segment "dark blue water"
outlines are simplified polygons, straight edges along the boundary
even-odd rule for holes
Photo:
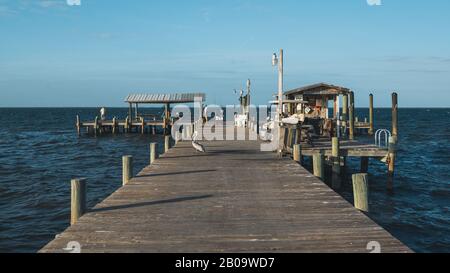
[[[88,187],[88,203],[90,207],[101,201],[121,185],[121,155],[130,154],[135,157],[135,172],[144,167],[148,161],[148,143],[161,140],[159,136],[135,134],[122,134],[114,136],[88,137],[77,137],[74,126],[75,115],[80,114],[82,118],[90,118],[98,114],[98,109],[0,109],[0,252],[35,252],[69,225],[70,187],[70,178],[87,177],[89,182]],[[400,141],[395,188],[395,194],[386,193],[386,167],[382,163],[371,161],[370,192],[371,217],[414,250],[421,252],[450,252],[450,109],[433,109],[428,111],[424,109],[401,109],[399,118],[400,124]],[[376,109],[377,128],[390,128],[390,109]],[[108,109],[108,114],[123,117],[127,115],[127,109]],[[351,201],[351,183],[346,183],[341,194]],[[349,160],[349,170],[358,170],[359,161]],[[359,109],[358,114],[361,117],[367,116],[367,109]]]

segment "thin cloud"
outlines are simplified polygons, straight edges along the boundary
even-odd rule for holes
[[[17,12],[13,10],[7,6],[0,6],[0,16],[5,16],[12,15],[16,13]]]

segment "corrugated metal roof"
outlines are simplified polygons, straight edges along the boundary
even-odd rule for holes
[[[207,96],[203,93],[170,93],[168,94],[131,94],[126,97],[125,102],[132,103],[187,103],[193,103],[196,97],[201,97],[204,102]]]
[[[325,95],[329,94],[331,95],[342,94],[346,94],[350,92],[351,91],[347,88],[333,85],[324,83],[319,83],[317,84],[311,85],[291,90],[284,93],[286,95],[300,94],[319,95]]]

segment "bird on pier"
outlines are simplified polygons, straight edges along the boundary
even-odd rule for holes
[[[207,152],[206,151],[204,147],[204,146],[199,143],[198,143],[196,139],[197,139],[198,133],[199,132],[195,131],[192,136],[192,145],[196,151],[203,153]]]

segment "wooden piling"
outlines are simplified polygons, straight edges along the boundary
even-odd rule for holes
[[[396,141],[394,136],[393,136],[389,138],[388,158],[387,164],[388,162],[388,173],[387,186],[388,190],[393,190],[394,178],[395,169],[396,149]]]
[[[313,171],[314,175],[322,180],[325,180],[324,160],[324,156],[323,151],[321,151],[319,152],[314,154],[313,157]]]
[[[129,156],[123,156],[123,186],[124,186],[129,183],[133,176],[133,157],[128,155]]]
[[[341,176],[340,178],[341,173],[340,154],[340,147],[339,138],[333,136],[332,141],[332,188],[335,189],[339,189],[341,186]]]
[[[86,179],[72,179],[71,182],[71,222],[70,220],[71,225],[74,225],[78,220],[86,211]]]
[[[158,153],[157,146],[158,148],[158,143],[151,143],[150,146],[150,164],[153,164],[154,162],[158,157]]]
[[[397,93],[393,93],[392,96],[392,135],[394,138],[394,143],[397,143],[398,139],[398,95]]]
[[[355,119],[354,112],[354,94],[355,93],[351,92],[349,94],[349,104],[350,102],[349,109],[349,138],[350,140],[354,140],[354,123]]]
[[[302,160],[301,149],[301,145],[299,144],[295,144],[293,147],[293,157],[294,161],[298,162],[301,166],[302,164]]]
[[[365,173],[362,173],[358,174],[354,174],[352,177],[353,186],[354,202],[354,206],[358,209],[365,212],[369,212],[369,203],[368,196],[369,192],[368,175]]]
[[[349,109],[348,104],[348,96],[349,95],[345,94],[343,96],[343,103],[342,108],[343,106],[342,113],[342,120],[344,128],[347,128],[348,126],[348,113]],[[345,132],[347,130],[344,130],[344,134]]]
[[[81,134],[81,124],[79,115],[77,115],[76,118],[76,123],[77,133],[79,137]]]
[[[370,94],[369,99],[369,128],[368,133],[369,135],[373,135],[374,133],[374,99],[373,94]]]
[[[368,172],[369,164],[369,157],[361,157],[361,166],[360,164],[361,173],[366,173]]]
[[[124,130],[127,134],[128,133],[130,132],[130,119],[128,115],[125,120]]]
[[[141,134],[145,134],[145,121],[143,117],[141,117]]]
[[[99,129],[98,116],[96,116],[94,122],[94,135],[97,136],[98,130]]]
[[[167,135],[165,137],[165,144],[164,148],[165,146],[164,152],[167,153],[169,151],[170,147],[170,137],[171,136]]]
[[[117,118],[115,117],[113,117],[112,133],[115,134],[117,133],[117,126],[118,128],[117,122]]]

